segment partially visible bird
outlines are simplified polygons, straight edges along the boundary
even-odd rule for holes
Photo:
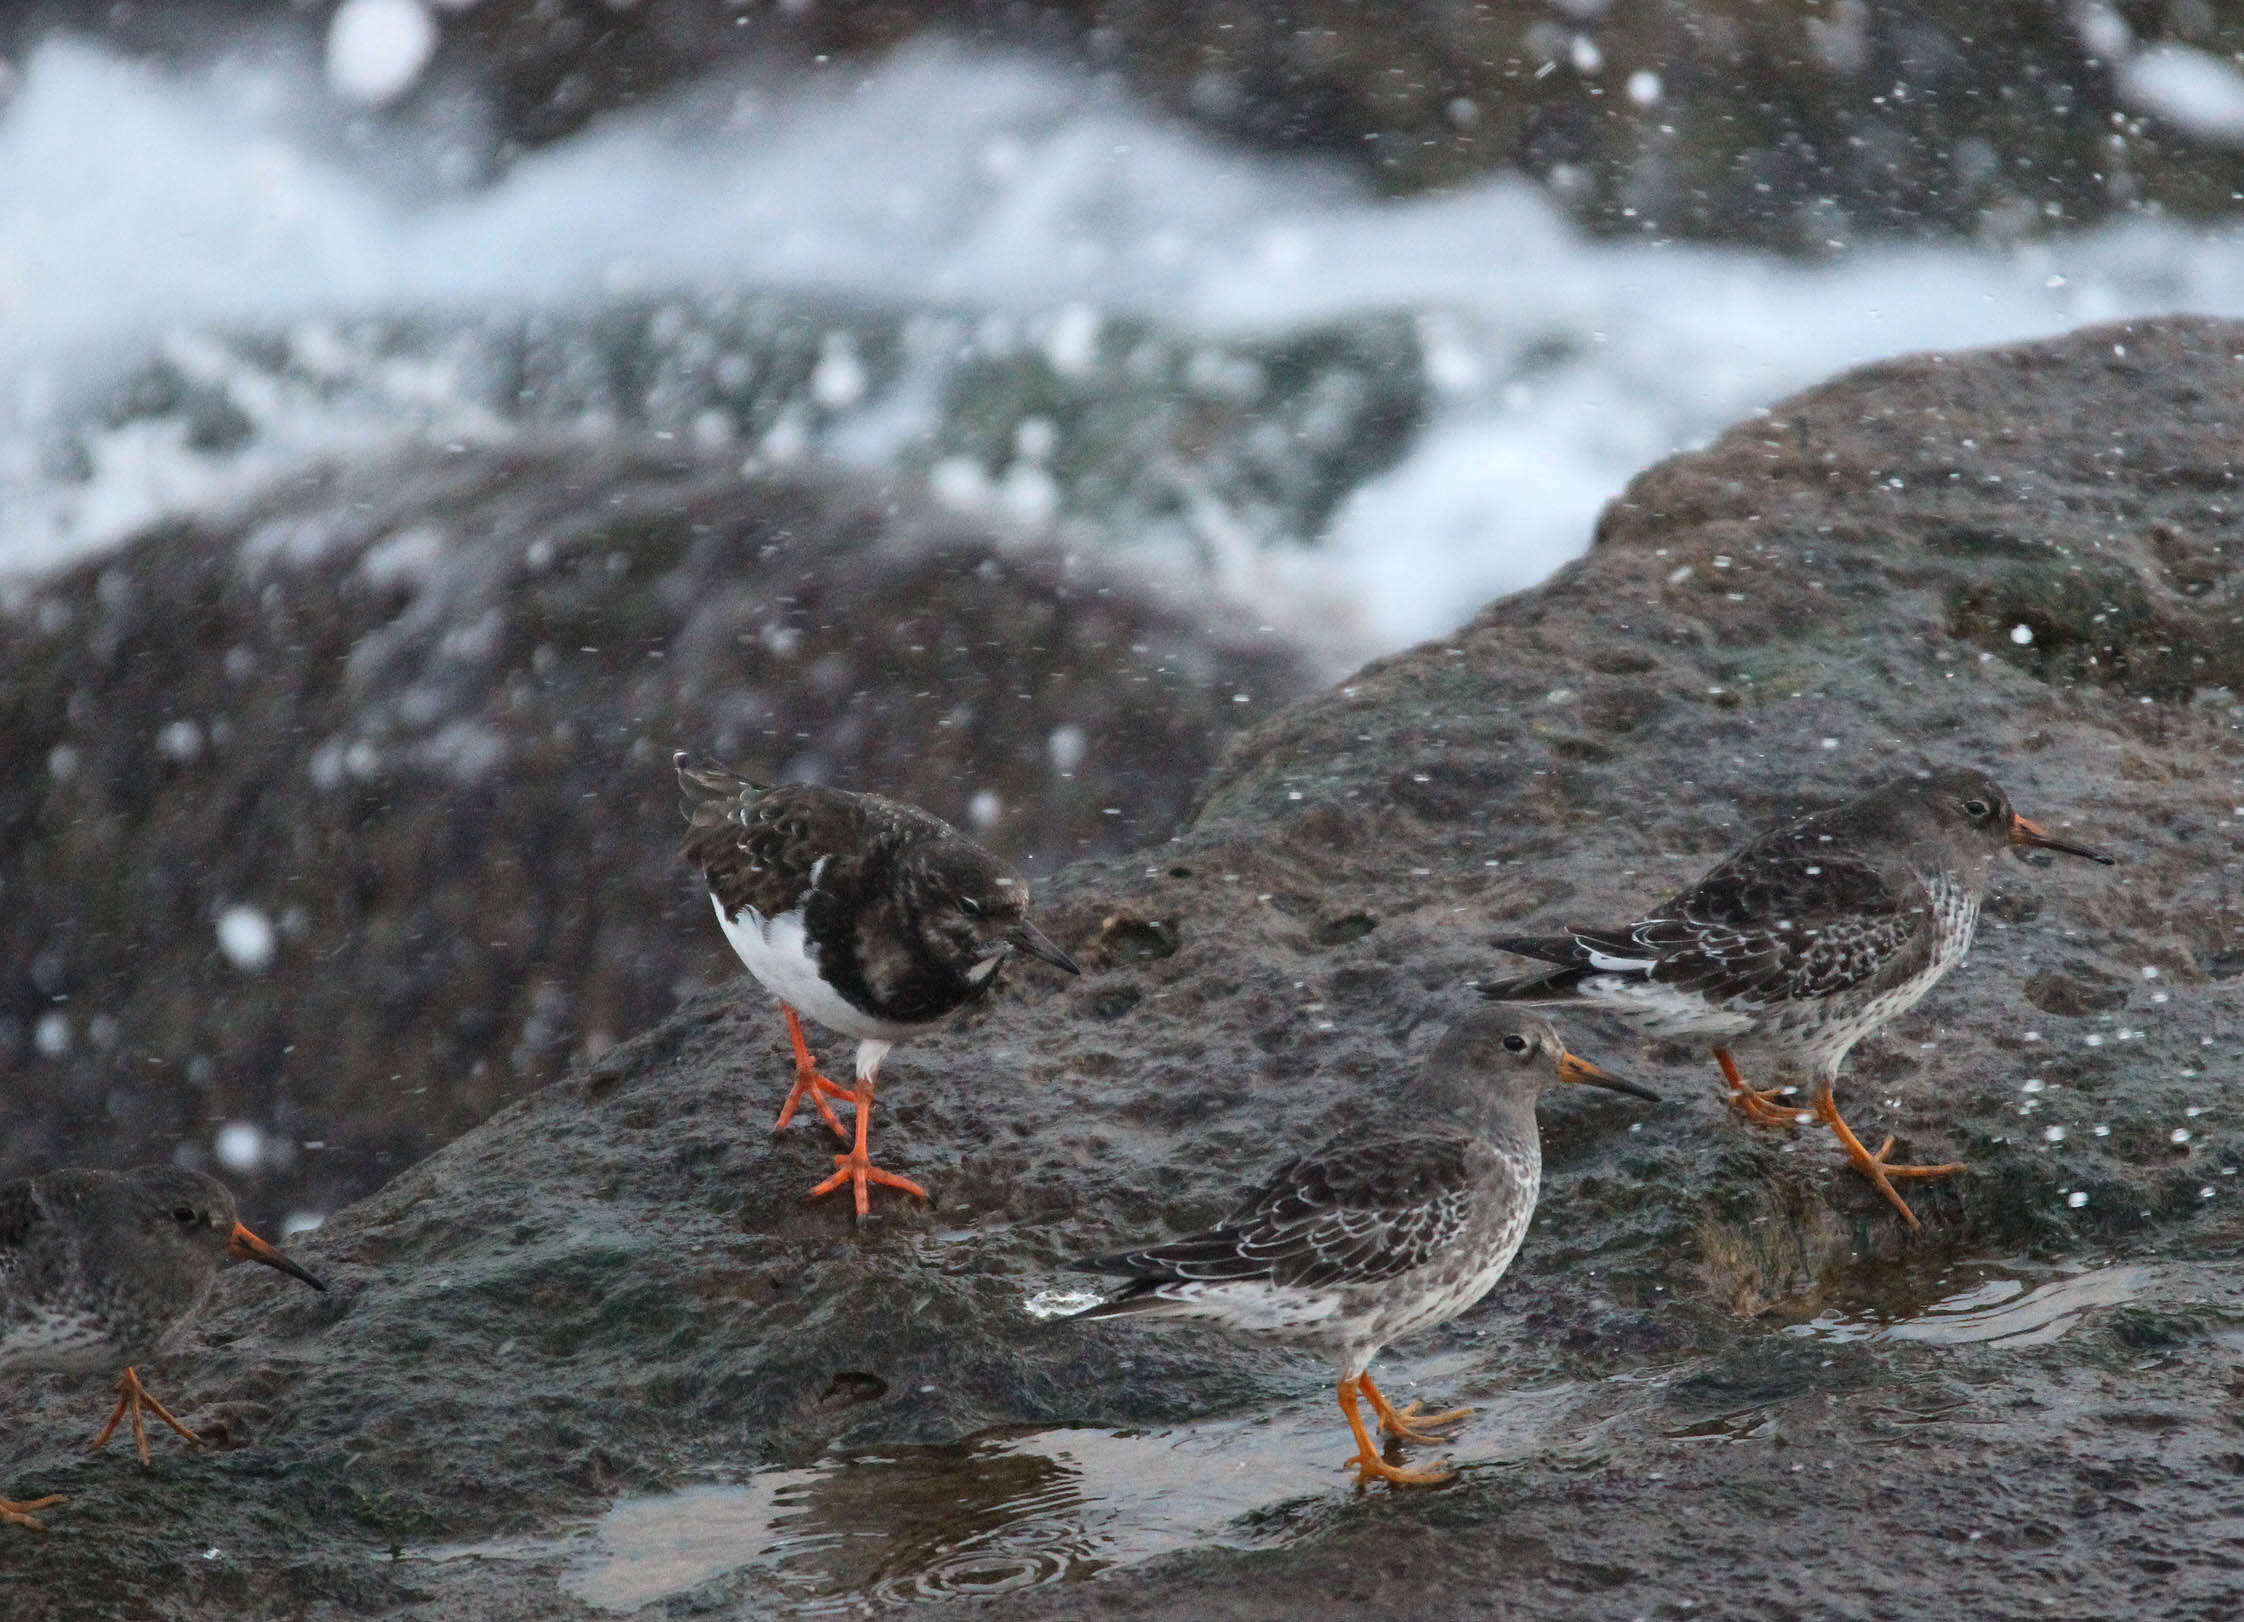
[[[1499,937],[1496,947],[1558,967],[1481,987],[1484,997],[1515,1004],[1592,1006],[1623,1016],[1657,1036],[1708,1038],[1727,1082],[1729,1103],[1756,1124],[1791,1126],[1809,1117],[1775,1102],[1782,1090],[1748,1087],[1730,1050],[1742,1046],[1812,1072],[1812,1114],[1833,1130],[1853,1166],[1876,1185],[1913,1229],[1920,1224],[1889,1179],[1940,1176],[1966,1169],[1959,1163],[1910,1167],[1888,1163],[1892,1137],[1875,1153],[1866,1149],[1840,1116],[1832,1094],[1838,1071],[1852,1045],[1916,1004],[1970,949],[1990,868],[2004,850],[2049,849],[2111,866],[2112,856],[2056,836],[2014,811],[2006,794],[1982,770],[1952,769],[1894,779],[1845,804],[1800,818],[1759,837],[1638,922],[1605,928],[1571,927],[1564,935]]]
[[[1429,1485],[1449,1478],[1447,1469],[1409,1470],[1385,1463],[1364,1425],[1357,1397],[1369,1400],[1383,1432],[1402,1441],[1436,1441],[1470,1409],[1428,1415],[1394,1408],[1367,1374],[1370,1362],[1390,1340],[1450,1320],[1496,1285],[1525,1238],[1537,1199],[1541,1164],[1535,1100],[1551,1079],[1604,1087],[1656,1102],[1656,1095],[1568,1053],[1548,1022],[1508,1010],[1484,1008],[1446,1031],[1408,1094],[1396,1102],[1422,1125],[1346,1131],[1313,1153],[1287,1161],[1215,1228],[1179,1240],[1073,1263],[1076,1268],[1126,1279],[1110,1299],[1072,1317],[1198,1318],[1234,1335],[1289,1344],[1322,1355],[1340,1366],[1337,1400],[1355,1438],[1358,1479]]]
[[[683,855],[703,873],[722,931],[754,978],[779,999],[795,1054],[796,1078],[772,1131],[784,1129],[806,1096],[837,1136],[849,1137],[827,1098],[848,1099],[855,1109],[855,1144],[811,1198],[851,1185],[859,1218],[869,1213],[869,1183],[928,1198],[920,1184],[871,1165],[866,1142],[878,1068],[891,1046],[925,1033],[989,991],[1003,962],[1021,952],[1074,975],[1075,962],[1029,921],[1027,880],[986,850],[929,812],[878,796],[807,783],[768,787],[681,752],[674,757],[689,827]],[[844,1089],[819,1073],[803,1036],[798,1010],[857,1043],[855,1089]]]
[[[123,1365],[116,1407],[92,1445],[102,1449],[127,1413],[143,1467],[149,1463],[144,1407],[192,1443],[203,1442],[144,1389],[133,1365],[151,1355],[200,1311],[212,1291],[220,1261],[228,1256],[259,1261],[324,1291],[321,1281],[240,1223],[230,1192],[209,1176],[168,1166],[150,1166],[127,1172],[63,1169],[0,1185],[0,1370],[83,1372]],[[63,1500],[52,1495],[29,1502],[0,1501],[0,1521],[40,1529],[32,1512]]]

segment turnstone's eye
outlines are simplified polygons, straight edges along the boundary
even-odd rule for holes
[[[1984,820],[1990,813],[1991,808],[1985,800],[1973,799],[1965,802],[1963,808],[1968,816],[1975,820]]]
[[[186,1207],[175,1208],[171,1214],[176,1221],[185,1226],[193,1225],[198,1215],[192,1208]]]
[[[1529,1042],[1524,1036],[1517,1033],[1505,1035],[1503,1045],[1506,1050],[1514,1054],[1523,1054],[1529,1049]]]
[[[983,909],[981,903],[973,898],[962,898],[960,903],[963,909],[968,915],[978,917],[982,915]]]

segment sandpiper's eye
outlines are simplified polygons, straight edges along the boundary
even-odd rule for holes
[[[982,915],[983,909],[981,902],[973,898],[962,898],[960,903],[964,911],[971,916],[978,917]]]
[[[1968,816],[1974,820],[1983,820],[1990,814],[1991,808],[1985,800],[1973,799],[1964,802],[1963,808]]]
[[[1514,1054],[1522,1054],[1528,1051],[1529,1043],[1527,1038],[1517,1033],[1507,1034],[1503,1039],[1503,1045],[1506,1050]]]
[[[190,1207],[178,1207],[171,1213],[175,1221],[184,1226],[191,1226],[196,1222],[198,1213]]]

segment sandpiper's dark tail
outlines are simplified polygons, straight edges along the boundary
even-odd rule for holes
[[[1585,932],[1556,936],[1498,937],[1491,943],[1500,950],[1554,965],[1531,974],[1479,985],[1480,995],[1489,1000],[1531,1004],[1570,1001],[1578,996],[1580,983],[1591,975],[1605,971],[1594,961],[1592,946],[1599,933]]]
[[[1192,1294],[1192,1287],[1270,1276],[1271,1264],[1266,1257],[1242,1253],[1235,1237],[1220,1230],[1173,1242],[1156,1250],[1125,1252],[1081,1259],[1066,1264],[1074,1271],[1120,1276],[1125,1280],[1106,1301],[1066,1317],[1062,1322],[1178,1310],[1181,1295]]]

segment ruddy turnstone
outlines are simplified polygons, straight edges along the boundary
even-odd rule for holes
[[[149,1463],[144,1407],[192,1443],[202,1441],[143,1388],[133,1365],[148,1356],[199,1311],[211,1293],[222,1256],[258,1260],[324,1291],[322,1282],[240,1223],[229,1191],[205,1174],[156,1165],[129,1172],[65,1169],[0,1185],[0,1370],[82,1372],[124,1364],[116,1407],[92,1445],[99,1451],[128,1412],[141,1463]],[[62,1500],[52,1495],[29,1502],[0,1501],[0,1521],[40,1528],[32,1512]]]
[[[869,1183],[929,1198],[920,1184],[869,1164],[867,1134],[878,1067],[891,1046],[926,1032],[989,991],[1003,961],[1020,951],[1074,975],[1076,963],[1027,919],[1028,883],[1003,862],[930,813],[879,796],[802,783],[767,787],[681,752],[674,757],[689,827],[683,854],[704,874],[721,929],[752,976],[780,999],[795,1057],[796,1079],[772,1131],[782,1130],[806,1095],[836,1134],[848,1138],[827,1097],[848,1098],[855,1109],[855,1144],[811,1198],[851,1185],[860,1218],[869,1212]],[[803,1036],[798,1010],[857,1043],[855,1089],[843,1089],[819,1073]]]
[[[1142,1316],[1207,1320],[1231,1334],[1295,1345],[1339,1364],[1338,1402],[1357,1442],[1358,1479],[1423,1485],[1449,1479],[1447,1469],[1407,1470],[1387,1464],[1375,1448],[1358,1409],[1358,1394],[1371,1403],[1383,1432],[1402,1441],[1436,1441],[1470,1409],[1426,1415],[1393,1407],[1368,1376],[1368,1364],[1391,1339],[1455,1318],[1494,1287],[1522,1243],[1536,1204],[1541,1165],[1535,1105],[1550,1079],[1609,1088],[1656,1102],[1656,1095],[1569,1054],[1548,1022],[1510,1010],[1485,1008],[1446,1031],[1402,1105],[1422,1126],[1345,1132],[1315,1152],[1286,1162],[1214,1229],[1184,1239],[1072,1264],[1128,1280],[1109,1300],[1072,1317]]]
[[[1956,769],[1896,779],[1836,808],[1803,817],[1761,836],[1639,922],[1612,928],[1573,928],[1563,935],[1501,937],[1499,949],[1560,966],[1480,988],[1489,999],[1534,1005],[1587,1004],[1619,1014],[1658,1036],[1710,1038],[1733,1106],[1755,1123],[1790,1126],[1808,1118],[1774,1102],[1780,1091],[1748,1088],[1730,1049],[1748,1045],[1811,1070],[1813,1115],[1833,1129],[1853,1165],[1881,1190],[1913,1228],[1920,1224],[1889,1179],[1953,1174],[1963,1165],[1907,1166],[1886,1163],[1892,1137],[1873,1154],[1840,1117],[1832,1096],[1839,1067],[1854,1044],[1918,1002],[1970,949],[1990,866],[2004,849],[2046,849],[2112,865],[2112,856],[2051,834],[2014,811],[2005,793],[1982,771]]]

